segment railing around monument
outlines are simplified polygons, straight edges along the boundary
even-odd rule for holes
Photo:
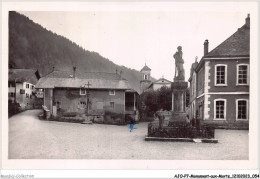
[[[210,139],[214,138],[214,128],[211,127],[206,125],[201,124],[194,126],[191,125],[191,124],[184,121],[171,121],[167,122],[167,119],[165,122],[165,117],[160,117],[159,119],[149,123],[148,126],[148,137],[154,137],[173,138],[195,138]]]

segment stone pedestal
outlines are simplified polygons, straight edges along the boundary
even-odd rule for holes
[[[171,83],[172,95],[172,116],[171,121],[185,121],[186,117],[185,108],[186,110],[186,90],[188,86],[188,83],[184,81],[175,81]]]

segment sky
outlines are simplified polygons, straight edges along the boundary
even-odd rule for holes
[[[175,63],[173,55],[177,50],[177,46],[182,46],[185,74],[185,79],[188,80],[191,65],[197,56],[199,61],[203,55],[203,43],[207,38],[209,41],[209,51],[213,50],[214,48],[234,33],[244,24],[248,13],[238,11],[235,6],[233,11],[204,11],[181,11],[177,9],[166,10],[158,8],[151,11],[147,11],[140,9],[132,11],[131,10],[115,10],[67,11],[18,11],[23,14],[35,22],[50,30],[71,40],[87,50],[97,52],[102,56],[109,59],[118,65],[122,65],[140,71],[145,63],[151,68],[151,75],[157,79],[163,77],[173,82]]]

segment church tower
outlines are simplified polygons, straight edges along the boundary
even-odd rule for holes
[[[151,83],[151,75],[150,77],[151,73],[151,69],[145,64],[145,65],[141,70],[141,72],[140,70],[142,76],[141,79],[140,83],[141,93],[142,93],[148,88]]]

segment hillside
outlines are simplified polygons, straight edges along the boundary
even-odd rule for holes
[[[91,52],[82,48],[78,45],[64,37],[47,30],[40,25],[35,23],[25,16],[13,11],[9,12],[9,66],[16,68],[29,68],[38,69],[43,76],[51,71],[53,66],[57,69],[68,70],[72,70],[73,66],[77,66],[78,71],[91,72],[114,72],[122,70],[123,72],[123,77],[127,79],[132,87],[134,89],[139,92],[141,74],[139,71],[122,66],[117,65],[95,52]]]

